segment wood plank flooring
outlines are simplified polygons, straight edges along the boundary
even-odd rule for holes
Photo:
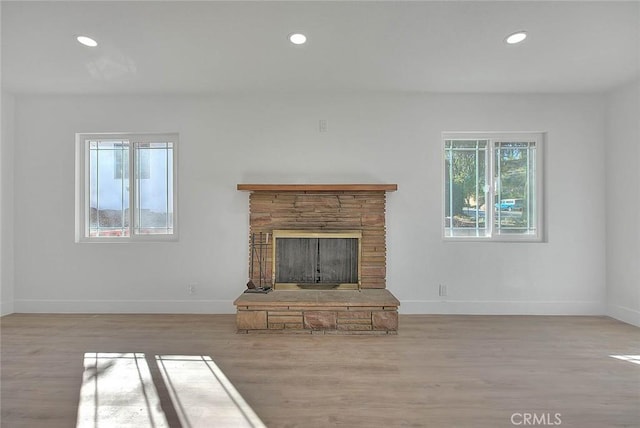
[[[209,357],[267,427],[502,427],[525,426],[526,413],[549,426],[591,428],[640,426],[640,364],[609,357],[613,355],[640,355],[640,329],[605,317],[451,316],[401,315],[398,336],[306,336],[237,335],[234,315],[12,315],[1,318],[1,427],[77,427],[82,384],[115,368],[107,365],[102,372],[88,372],[82,364],[88,354],[142,355],[161,405],[139,411],[158,412],[170,427],[236,427],[223,413],[230,409],[198,393],[196,380],[187,382],[191,399],[176,404],[175,384],[166,378],[157,356]],[[135,391],[127,386],[128,378],[122,377],[117,391],[124,395],[110,398],[111,414],[96,416],[94,426],[107,427],[132,402]],[[199,409],[197,416],[182,417],[180,412],[189,411],[193,405]],[[195,375],[182,365],[182,373]],[[132,419],[131,426],[145,427]],[[117,427],[128,425],[119,421]]]

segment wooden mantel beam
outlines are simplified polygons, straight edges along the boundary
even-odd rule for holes
[[[255,191],[278,192],[338,192],[342,191],[349,192],[369,192],[373,191],[392,192],[397,190],[397,184],[237,184],[237,191]]]

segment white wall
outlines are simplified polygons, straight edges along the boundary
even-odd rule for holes
[[[234,312],[232,301],[243,291],[247,278],[248,194],[236,191],[236,183],[273,182],[328,183],[353,182],[398,183],[399,191],[388,194],[388,287],[402,302],[403,313],[605,314],[605,295],[604,116],[604,99],[598,96],[546,95],[407,95],[377,94],[308,95],[148,96],[131,97],[19,96],[16,103],[15,193],[15,295],[16,312],[60,311],[109,312]],[[441,241],[441,131],[547,131],[547,215],[548,243],[454,243]],[[103,131],[179,132],[181,137],[179,175],[180,241],[175,243],[106,244],[74,244],[74,133]],[[439,283],[449,286],[446,302],[437,296]],[[318,133],[318,119],[328,120],[328,133]],[[189,296],[186,285],[197,284],[195,295]]]
[[[0,122],[1,133],[0,138],[0,264],[0,316],[12,313],[14,309],[14,269],[13,246],[13,216],[14,202],[13,198],[14,190],[13,172],[14,168],[14,125],[14,97],[8,94],[2,94]]]
[[[640,162],[640,80],[635,83],[623,86],[612,92],[608,98],[606,130],[607,129],[606,175],[607,237],[607,313],[613,317],[640,326]]]

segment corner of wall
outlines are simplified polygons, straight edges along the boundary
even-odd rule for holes
[[[618,305],[612,304],[607,304],[607,316],[614,318],[618,320],[635,326],[640,327],[640,311],[630,308]]]
[[[606,182],[606,198],[604,202],[607,207],[624,207],[624,210],[607,209],[606,228],[606,299],[608,316],[633,325],[640,326],[640,288],[637,281],[640,276],[640,267],[637,262],[640,258],[640,229],[631,225],[640,224],[640,174],[637,167],[640,162],[640,98],[640,77],[633,81],[614,89],[608,93],[606,106],[605,127],[606,162],[605,166]]]
[[[14,263],[13,250],[14,234],[13,230],[14,169],[14,122],[15,100],[14,96],[3,92],[0,97],[0,205],[0,317],[14,312]]]

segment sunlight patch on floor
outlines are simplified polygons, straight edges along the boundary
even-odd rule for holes
[[[610,355],[610,357],[626,361],[637,364],[640,364],[640,355]]]
[[[147,356],[143,353],[92,353],[84,353],[84,370],[78,410],[76,428],[100,428],[104,427],[133,428],[162,428],[178,425],[185,428],[235,427],[260,428],[266,427],[216,364],[210,356],[163,355]]]
[[[152,427],[156,428],[169,427],[161,406],[160,400],[144,355],[140,353],[84,353],[84,370],[77,417],[77,428],[117,427],[121,428],[130,427]]]
[[[164,355],[156,357],[157,363],[172,400],[180,421],[184,427],[208,427],[212,426],[229,427],[250,427],[254,428],[266,427],[211,358],[207,356],[186,356]]]

